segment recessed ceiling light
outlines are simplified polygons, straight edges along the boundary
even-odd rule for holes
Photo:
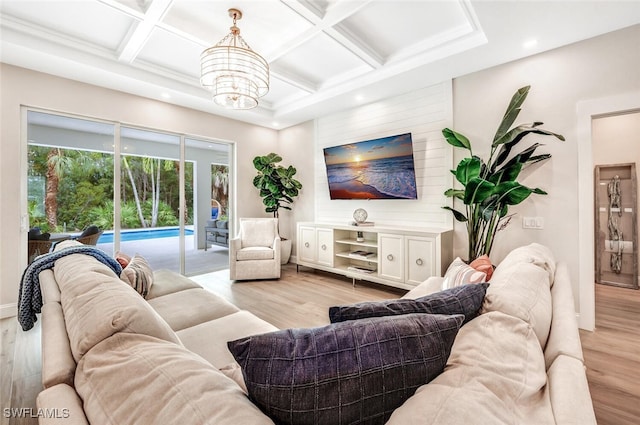
[[[162,97],[166,99],[170,99],[171,97],[171,95],[169,93],[165,92],[164,91],[161,95]]]
[[[530,40],[527,40],[523,43],[523,47],[527,49],[530,49],[536,46],[538,42],[537,39],[528,39]]]
[[[360,95],[356,95],[355,98],[356,101],[361,102],[364,100],[364,96],[359,94]]]
[[[273,123],[272,121],[272,126],[276,127],[279,126],[279,123],[275,121]]]

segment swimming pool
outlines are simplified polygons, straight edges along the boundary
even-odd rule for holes
[[[148,229],[126,230],[121,231],[120,238],[121,242],[162,238],[179,236],[179,228],[155,228],[153,229]],[[114,238],[113,231],[105,231],[100,237],[97,244],[113,243]],[[189,236],[193,235],[193,230],[189,229],[185,229],[185,236]]]

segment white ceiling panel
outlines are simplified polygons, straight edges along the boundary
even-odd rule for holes
[[[242,36],[252,49],[266,57],[273,51],[286,42],[293,39],[303,32],[311,28],[311,24],[280,1],[276,0],[246,1],[220,1],[210,2],[181,0],[174,3],[164,19],[164,23],[181,31],[191,34],[204,42],[206,47],[215,44],[228,34],[232,25],[232,20],[227,9],[234,8],[241,10],[243,14],[242,18],[236,22]]]
[[[336,41],[324,33],[320,33],[311,39],[278,59],[272,63],[273,69],[287,69],[319,87],[331,80],[339,78],[344,75],[351,75],[355,72],[361,74],[371,69],[360,59]]]
[[[386,59],[400,52],[405,49],[418,44],[435,44],[427,41],[436,39],[440,41],[447,37],[445,33],[451,33],[452,29],[463,28],[469,28],[469,22],[460,3],[448,1],[423,2],[415,1],[382,1],[371,3],[343,21],[337,27],[346,31],[350,34],[377,51],[379,55]]]
[[[265,95],[263,99],[268,102],[274,104],[281,101],[296,100],[301,98],[309,94],[309,92],[301,89],[282,80],[272,75],[270,79],[270,91]]]
[[[93,1],[26,1],[22,2],[8,1],[2,1],[2,13],[27,22],[40,30],[50,31],[74,40],[79,40],[115,51],[123,38],[135,20],[129,16],[123,14],[104,4]]]
[[[99,0],[107,3],[111,3],[111,2],[120,4],[130,9],[140,13],[145,13],[147,10],[150,3],[152,3],[152,0]]]
[[[195,79],[199,80],[200,76],[200,66],[199,59],[203,49],[198,44],[180,37],[163,29],[156,28],[152,33],[142,49],[137,56],[134,62],[140,60],[166,68]]]
[[[169,102],[269,127],[282,128],[353,105],[354,94],[361,95],[370,102],[551,49],[640,23],[640,1],[583,0],[344,0],[0,0],[0,60],[6,63],[156,99],[163,93],[170,93]],[[228,34],[232,21],[228,14],[228,8],[239,8],[244,15],[237,24],[245,41],[271,64],[271,88],[253,111],[217,110],[199,84],[199,57],[203,49],[215,44]],[[527,50],[521,45],[530,38],[537,38],[537,47]]]

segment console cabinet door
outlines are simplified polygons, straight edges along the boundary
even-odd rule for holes
[[[298,253],[299,257],[300,255],[300,260],[304,262],[316,262],[316,229],[313,227],[299,226]]]
[[[333,251],[333,229],[317,228],[316,231],[316,235],[317,245],[316,249],[317,255],[317,261],[318,263],[326,266],[333,267],[333,258],[334,260]]]
[[[402,235],[380,233],[378,236],[379,256],[379,277],[382,278],[400,282],[404,281],[405,262],[404,261],[404,236]]]
[[[415,236],[406,236],[406,254],[407,260],[406,279],[406,283],[412,285],[418,285],[428,278],[435,275],[435,259],[436,249],[434,239]]]

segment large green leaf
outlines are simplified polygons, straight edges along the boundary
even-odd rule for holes
[[[519,175],[522,169],[523,165],[521,162],[516,162],[508,166],[504,166],[499,170],[489,176],[488,180],[497,185],[503,182],[508,181],[515,181]]]
[[[476,156],[471,156],[473,157],[465,158],[460,161],[456,170],[455,175],[457,180],[462,184],[466,186],[471,179],[479,177],[481,171],[482,163],[481,159]]]
[[[499,204],[516,205],[523,201],[532,193],[544,194],[544,191],[537,189],[532,189],[522,185],[520,183],[511,181],[507,182],[504,182],[496,186],[495,192],[499,197]]]
[[[467,222],[468,220],[466,216],[462,213],[452,208],[447,206],[443,206],[442,208],[451,211],[453,214],[455,219],[459,222]]]
[[[453,197],[462,200],[464,199],[464,190],[456,189],[451,188],[444,192],[444,195],[448,197]]]
[[[493,142],[492,146],[496,147],[503,144],[512,142],[516,143],[520,140],[527,135],[531,133],[544,135],[553,136],[557,138],[562,141],[565,140],[564,136],[542,129],[538,128],[536,124],[543,124],[541,123],[538,122],[530,124],[522,124],[510,130],[502,136]]]
[[[463,201],[465,205],[479,204],[492,195],[495,188],[494,184],[488,181],[478,177],[469,180],[465,188],[465,193]]]
[[[529,92],[530,86],[525,86],[516,91],[511,100],[504,115],[501,123],[494,137],[494,142],[504,136],[514,122],[518,115],[520,111],[520,107],[524,102]]]
[[[483,220],[487,222],[491,221],[491,217],[498,207],[499,196],[494,193],[480,204],[480,213]]]
[[[455,131],[448,128],[442,129],[442,133],[449,144],[455,147],[459,147],[464,148],[471,151],[471,146],[470,142],[467,137]]]
[[[543,154],[534,156],[533,154],[538,147],[543,146],[543,145],[536,143],[516,155],[503,165],[498,171],[510,168],[519,163],[520,164],[524,165],[528,163],[533,163],[542,161],[551,157],[551,154]]]

